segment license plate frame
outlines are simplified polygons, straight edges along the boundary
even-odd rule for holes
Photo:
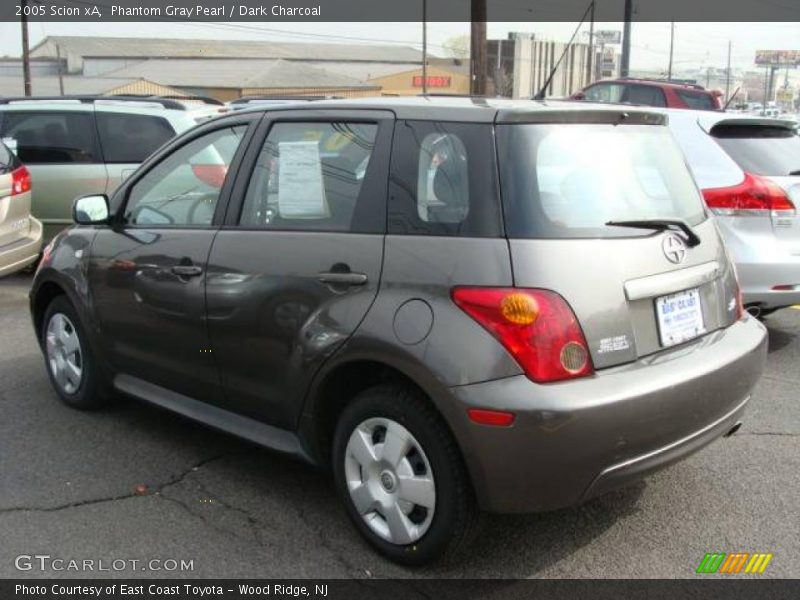
[[[660,342],[662,347],[669,347],[678,345],[696,338],[707,332],[706,328],[699,288],[691,288],[655,298],[655,310]]]

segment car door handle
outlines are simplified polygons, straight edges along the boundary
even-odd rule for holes
[[[349,285],[351,286],[362,285],[366,283],[368,279],[366,274],[353,272],[324,272],[318,274],[317,279],[323,283],[333,285]]]
[[[203,271],[202,267],[191,265],[176,265],[171,268],[171,272],[181,277],[193,277],[201,275]]]

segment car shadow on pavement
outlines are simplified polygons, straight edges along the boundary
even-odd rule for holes
[[[765,324],[768,330],[768,351],[771,353],[782,349],[792,344],[797,337],[796,333],[780,328],[777,323],[772,323],[767,320],[764,324]]]
[[[185,449],[189,455],[220,456],[219,460],[181,478],[180,485],[163,491],[164,498],[192,507],[189,512],[207,522],[230,522],[209,509],[214,503],[247,516],[240,529],[256,530],[255,540],[281,541],[287,554],[306,552],[313,542],[320,556],[335,554],[344,569],[337,576],[416,577],[530,577],[576,552],[625,517],[637,511],[637,503],[647,484],[641,482],[591,501],[578,507],[531,515],[486,515],[479,533],[469,546],[452,557],[423,568],[408,569],[389,563],[373,552],[350,525],[329,477],[321,470],[136,401],[123,399],[110,411],[109,418],[126,420],[126,427],[147,431],[132,432],[134,436],[169,436],[190,447]],[[322,545],[312,540],[327,540]]]

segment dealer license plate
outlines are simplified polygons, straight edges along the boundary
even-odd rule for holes
[[[692,339],[706,332],[702,311],[699,292],[697,288],[688,290],[665,296],[656,299],[656,309],[658,321],[661,346],[672,346]]]

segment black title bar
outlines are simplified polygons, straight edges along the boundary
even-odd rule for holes
[[[20,0],[1,0],[0,5],[0,21],[18,21],[24,13],[30,21],[67,22],[139,22],[143,21],[230,22],[240,21],[271,22],[418,22],[423,20],[423,3],[426,8],[425,20],[430,21],[470,21],[471,0],[380,0],[68,0],[27,0],[27,6]],[[792,0],[634,0],[633,21],[772,22],[800,22],[800,2]],[[487,0],[487,22],[538,22],[579,21],[589,5],[591,0]],[[624,0],[598,0],[595,6],[595,22],[618,22],[623,20]]]

